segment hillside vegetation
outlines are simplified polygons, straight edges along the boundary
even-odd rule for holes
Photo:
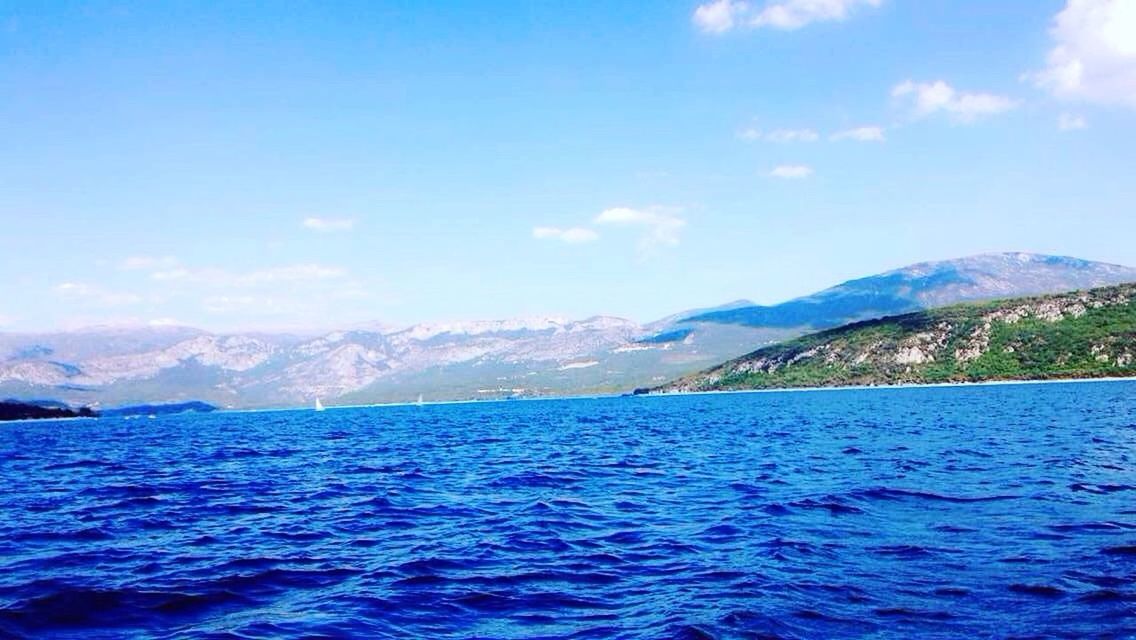
[[[1072,293],[958,305],[851,324],[764,348],[706,371],[683,378],[653,390],[673,392],[857,385],[877,385],[1087,377],[1136,376],[1136,283]]]
[[[0,421],[39,419],[51,419],[85,417],[97,417],[91,409],[85,407],[74,409],[64,406],[44,406],[37,404],[20,402],[12,400],[0,401]]]

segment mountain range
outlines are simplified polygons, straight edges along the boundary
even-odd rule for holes
[[[684,311],[645,325],[621,318],[599,316],[586,319],[542,318],[422,324],[404,328],[337,331],[318,336],[265,333],[218,334],[186,327],[100,328],[45,334],[0,334],[0,397],[48,398],[97,407],[139,403],[203,401],[223,407],[297,406],[322,398],[328,405],[410,401],[421,395],[430,400],[611,393],[660,384],[783,340],[851,322],[962,302],[1076,290],[1136,281],[1136,269],[1072,258],[1019,253],[1004,253],[925,263],[850,281],[817,293],[768,307],[741,300],[713,308]]]

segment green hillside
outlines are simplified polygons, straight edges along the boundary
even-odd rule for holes
[[[671,392],[855,385],[875,385],[1124,376],[1136,376],[1136,283],[1079,292],[960,305],[861,322],[810,335],[759,350],[706,371],[683,378],[653,390]]]

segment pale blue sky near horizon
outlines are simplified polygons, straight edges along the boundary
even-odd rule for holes
[[[546,315],[580,318],[603,313],[647,322],[677,311],[745,298],[769,304],[909,263],[995,251],[1052,253],[1135,266],[1136,0],[1024,0],[999,3],[915,0],[714,0],[664,3],[443,2],[229,3],[167,2],[0,2],[0,331],[35,331],[114,323],[176,323],[218,330],[301,329]]]

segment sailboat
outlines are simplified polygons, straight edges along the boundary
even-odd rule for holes
[[[424,404],[423,399],[423,395],[419,394],[418,398],[415,404],[418,406],[422,406]]]
[[[314,410],[317,411],[323,411],[324,407],[321,402],[318,396],[315,400]]]

